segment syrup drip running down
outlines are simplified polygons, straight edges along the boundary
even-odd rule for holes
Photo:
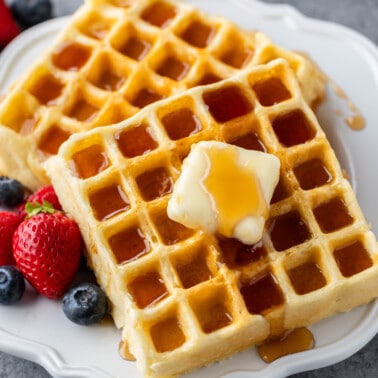
[[[309,329],[302,327],[287,332],[279,338],[266,341],[257,348],[259,356],[266,362],[269,363],[274,361],[279,358],[287,355],[296,353],[312,349],[314,346],[314,339],[313,335]]]
[[[125,360],[130,361],[136,361],[136,360],[132,353],[130,352],[128,343],[125,341],[121,341],[119,345],[119,353],[121,357]]]

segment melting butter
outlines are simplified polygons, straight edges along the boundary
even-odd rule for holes
[[[280,163],[278,158],[273,155],[258,151],[247,150],[242,148],[224,143],[212,141],[204,141],[193,145],[190,153],[184,161],[181,174],[175,185],[167,210],[170,218],[190,228],[199,228],[211,233],[236,238],[246,244],[253,244],[261,239],[265,222],[269,213],[269,203],[278,182]]]

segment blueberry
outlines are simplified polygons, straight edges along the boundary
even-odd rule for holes
[[[0,304],[7,305],[13,304],[19,301],[22,297],[24,293],[25,289],[25,282],[24,278],[17,268],[13,266],[7,266],[5,265],[0,267]]]
[[[23,185],[18,181],[5,176],[0,176],[0,206],[4,206],[11,207],[15,206],[22,202],[24,198],[24,193],[25,193]]]
[[[90,325],[98,322],[102,320],[106,314],[108,309],[107,299],[105,294],[98,285],[88,283],[82,283],[73,287],[64,295],[62,307],[64,313],[68,319],[77,324],[82,325]]]
[[[26,28],[47,20],[52,19],[52,5],[50,0],[13,0],[10,5],[10,8],[12,12],[14,17],[21,27]]]

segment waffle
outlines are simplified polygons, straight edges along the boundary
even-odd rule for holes
[[[58,154],[47,161],[45,166],[64,208],[79,224],[88,248],[88,260],[110,300],[116,326],[122,327],[123,342],[128,345],[142,373],[148,377],[168,376],[182,373],[224,358],[287,330],[308,325],[336,313],[370,301],[378,295],[377,243],[365,220],[349,183],[344,176],[337,159],[316,118],[304,100],[295,76],[285,60],[278,59],[267,64],[250,68],[229,79],[207,86],[196,87],[147,107],[129,119],[118,124],[74,135],[62,145]],[[274,154],[281,162],[280,179],[272,198],[269,215],[261,241],[251,247],[234,240],[187,228],[167,218],[166,208],[184,160],[193,144],[203,140],[214,140]]]
[[[187,4],[166,0],[157,1],[153,0],[124,1],[118,0],[88,0],[73,16],[55,42],[27,74],[14,85],[0,107],[0,172],[18,179],[31,189],[36,189],[48,180],[40,163],[57,153],[61,143],[74,133],[119,122],[131,116],[148,104],[194,86],[213,82],[231,76],[242,69],[280,57],[286,58],[298,75],[309,103],[314,104],[323,97],[324,87],[323,76],[308,59],[275,45],[262,33],[245,31],[225,19],[208,16]]]

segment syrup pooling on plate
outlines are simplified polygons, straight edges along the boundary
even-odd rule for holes
[[[269,363],[283,356],[308,350],[313,348],[315,343],[313,335],[307,328],[301,327],[287,332],[279,338],[274,339],[266,342],[261,345],[257,348],[260,356],[264,361]]]

